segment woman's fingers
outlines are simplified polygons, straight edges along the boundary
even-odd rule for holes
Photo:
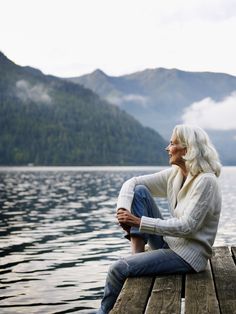
[[[117,215],[116,215],[119,222],[122,223],[122,222],[125,223],[129,221],[130,213],[126,210],[120,209],[117,211]]]
[[[117,218],[120,224],[122,224],[130,226],[139,226],[140,224],[140,218],[137,217],[132,214],[127,210],[119,209],[117,212]]]
[[[129,212],[125,209],[118,209],[116,216],[118,220],[120,223],[123,222],[125,223],[126,217],[127,219],[127,215]]]
[[[123,216],[121,215],[125,212],[127,212],[127,210],[123,208],[121,208],[117,210],[116,217],[119,223],[119,224],[122,228],[123,229],[128,232],[130,228],[130,226],[129,225],[125,223],[125,220]]]

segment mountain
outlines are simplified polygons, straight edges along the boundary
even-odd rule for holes
[[[97,94],[82,86],[53,76],[43,74],[40,70],[29,67],[22,67],[17,65],[0,52],[0,165],[22,165],[30,163],[37,165],[155,165],[167,164],[167,158],[164,148],[167,142],[155,131],[142,125],[131,116],[117,107],[100,98]]]
[[[159,132],[164,138],[169,139],[172,130],[175,125],[183,122],[183,118],[186,111],[191,109],[194,103],[197,103],[209,98],[212,103],[222,102],[225,98],[230,96],[236,89],[236,77],[223,73],[201,72],[193,72],[181,71],[177,69],[170,69],[159,68],[155,69],[149,69],[131,74],[115,77],[107,75],[99,69],[89,74],[78,77],[68,78],[68,80],[91,89],[105,99],[112,103],[117,105],[123,110],[130,114],[143,124],[152,128]],[[235,127],[231,129],[224,128],[220,126],[212,128],[204,127],[211,137],[220,154],[221,159],[224,164],[236,164],[236,122]],[[200,113],[204,115],[203,108]],[[208,114],[208,110],[204,113]]]

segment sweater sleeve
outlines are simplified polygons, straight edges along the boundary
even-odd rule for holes
[[[190,196],[189,195],[190,200],[184,209],[184,214],[180,217],[175,217],[165,220],[147,217],[143,216],[141,220],[140,229],[141,232],[146,233],[166,235],[177,237],[188,237],[202,227],[205,218],[210,208],[212,208],[212,202],[214,202],[214,197],[217,190],[217,182],[209,177],[207,178],[202,178],[197,184]]]
[[[172,167],[153,174],[135,177],[132,178],[126,181],[123,185],[120,191],[118,198],[117,205],[117,209],[122,208],[129,210],[131,209],[132,201],[133,201],[134,191],[136,185],[145,185],[150,191],[153,196],[166,197],[167,195],[167,182],[170,175],[172,171]]]

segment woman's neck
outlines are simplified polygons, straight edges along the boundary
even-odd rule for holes
[[[184,181],[186,179],[189,173],[189,172],[186,167],[184,163],[183,165],[179,165],[180,168],[183,176]]]

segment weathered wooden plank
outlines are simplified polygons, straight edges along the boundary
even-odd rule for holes
[[[197,274],[186,274],[185,295],[185,314],[220,314],[231,314],[236,313],[236,247],[231,247],[232,255],[228,247],[218,247],[213,249],[213,255],[210,263],[205,271]],[[159,276],[155,278],[155,282],[152,289],[153,278],[149,277],[128,278],[123,288],[111,313],[114,314],[140,314],[145,312],[145,314],[164,313],[169,314],[180,313],[181,295],[181,275],[178,280],[175,274],[166,276]]]
[[[231,314],[236,313],[236,267],[228,247],[217,247],[213,249],[213,255],[211,259],[211,262],[214,279],[217,294],[221,312],[221,314]]]
[[[128,278],[125,283],[119,295],[115,305],[110,313],[115,314],[140,314],[144,313],[153,283],[154,279],[153,277],[137,277],[133,278]]]
[[[214,285],[212,273],[211,272],[210,263],[208,263],[206,270],[202,272],[194,274],[186,274],[185,297],[185,314],[220,314],[219,304],[217,299]]]
[[[179,314],[181,309],[181,299],[182,279],[182,275],[166,275],[164,276],[157,276],[155,280],[151,295],[148,302],[147,307],[145,314],[154,314],[158,313],[165,314]]]

